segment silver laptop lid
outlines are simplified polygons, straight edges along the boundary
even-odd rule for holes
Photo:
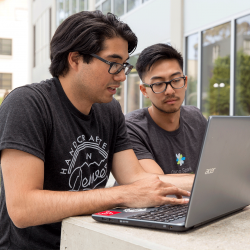
[[[239,117],[217,116],[211,116],[208,121],[208,126],[201,152],[200,158],[191,196],[185,227],[191,227],[233,211],[250,204],[250,117]]]

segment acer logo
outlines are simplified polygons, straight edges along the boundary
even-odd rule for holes
[[[205,173],[206,174],[210,174],[214,173],[214,172],[216,168],[210,168],[212,169],[207,169]]]

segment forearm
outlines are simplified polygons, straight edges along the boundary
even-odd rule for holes
[[[20,199],[16,200],[15,204],[9,204],[7,200],[7,207],[11,218],[16,226],[22,228],[38,225],[58,222],[67,217],[80,215],[89,214],[118,206],[124,202],[122,197],[116,188],[108,188],[106,189],[99,189],[87,191],[72,192],[66,191],[33,190],[22,195]]]
[[[189,191],[191,191],[195,175],[193,174],[166,174],[164,175],[158,175],[161,181],[168,183],[170,183],[174,185],[179,188]]]
[[[22,197],[22,199],[17,199],[15,204],[7,204],[12,209],[8,210],[11,218],[16,226],[22,228],[44,224],[58,222],[67,217],[80,215],[89,214],[109,209],[119,206],[136,207],[152,207],[170,203],[171,204],[184,204],[189,201],[185,199],[180,199],[183,196],[189,196],[190,193],[163,182],[155,175],[149,174],[147,179],[141,179],[129,185],[124,185],[116,187],[92,190],[88,191],[71,192],[67,191],[63,192],[55,191],[37,190],[31,191]],[[173,198],[174,197],[168,198],[167,195],[176,195],[179,199]],[[18,206],[14,205],[20,202]]]
[[[50,223],[58,222],[67,217],[88,214],[112,208],[118,206],[146,207],[157,206],[169,203],[174,204],[180,204],[187,203],[189,200],[169,198],[165,195],[175,195],[180,199],[182,195],[189,196],[188,192],[179,189],[161,181],[156,175],[147,173],[141,168],[132,150],[123,151],[115,154],[113,162],[114,168],[119,180],[123,184],[129,184],[116,187],[84,191],[73,192],[67,191],[51,191],[43,189],[44,181],[44,164],[42,160],[32,155],[18,150],[7,149],[2,151],[1,160],[5,189],[6,203],[9,215],[15,225],[21,228]],[[119,162],[124,162],[121,166]]]

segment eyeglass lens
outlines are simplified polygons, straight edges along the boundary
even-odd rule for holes
[[[160,93],[164,91],[165,91],[166,87],[167,87],[165,82],[158,82],[160,83],[156,83],[152,85],[153,89],[154,92],[156,93]],[[173,88],[182,88],[184,85],[184,78],[176,78],[172,80],[171,79],[171,84]]]
[[[125,66],[125,67],[122,65],[115,63],[114,63],[110,69],[110,73],[112,74],[116,74],[120,73],[123,68],[125,72],[125,75],[129,74],[129,71],[130,73],[132,67],[129,65]]]

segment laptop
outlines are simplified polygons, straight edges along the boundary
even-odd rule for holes
[[[250,204],[250,117],[222,116],[209,116],[208,123],[201,150],[195,177],[190,198],[189,203],[184,205],[165,205],[157,207],[145,208],[120,208],[112,209],[93,214],[92,218],[98,221],[107,223],[160,229],[178,231],[185,231],[212,221],[240,210]]]

